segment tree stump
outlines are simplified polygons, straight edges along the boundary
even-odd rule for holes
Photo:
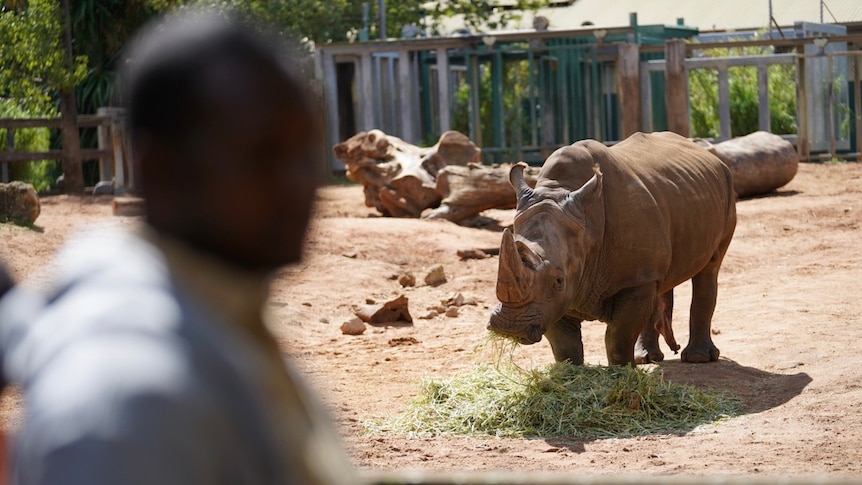
[[[364,187],[365,203],[368,207],[374,207],[384,215],[398,217],[419,217],[424,209],[437,206],[442,198],[436,190],[436,178],[439,171],[446,166],[466,164],[479,161],[481,151],[469,138],[459,132],[449,131],[443,134],[433,147],[421,148],[378,130],[361,132],[334,147],[334,155],[346,165],[348,179],[361,183]]]
[[[423,217],[431,219],[445,219],[458,223],[476,215],[485,210],[493,208],[504,209],[514,208],[516,204],[516,193],[509,181],[510,165],[491,167],[474,164],[463,166],[447,166],[438,173],[436,184],[436,190],[443,198],[439,207]],[[539,168],[529,167],[524,171],[526,180],[531,187],[535,186]]]
[[[749,197],[764,194],[775,190],[789,183],[796,175],[798,168],[798,156],[792,144],[781,137],[764,131],[758,131],[745,136],[732,139],[712,145],[702,140],[696,140],[723,161],[729,168],[733,177],[733,185],[739,197]]]
[[[7,184],[0,183],[0,222],[6,222],[10,221],[18,224],[27,225],[32,225],[38,217],[41,209],[39,197],[33,186],[24,182],[14,181]]]

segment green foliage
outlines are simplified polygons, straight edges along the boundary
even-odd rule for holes
[[[513,146],[528,144],[531,127],[529,123],[529,85],[529,62],[523,61],[504,62],[502,94],[504,135],[509,144]],[[479,96],[479,127],[482,144],[491,145],[493,138],[493,115],[492,104],[493,98],[491,72],[491,64],[486,64],[480,73],[478,93],[472,93]],[[457,86],[454,97],[453,120],[452,129],[469,134],[469,113],[470,91],[468,82],[462,82]]]
[[[71,68],[67,68],[61,42],[61,27],[59,6],[57,2],[49,0],[31,0],[26,7],[11,8],[0,2],[0,45],[4,46],[0,51],[0,96],[14,99],[29,112],[38,115],[53,115],[56,111],[52,97],[58,91],[72,87],[86,76],[86,56],[77,56]]]
[[[20,180],[33,185],[37,192],[41,192],[50,188],[59,173],[59,165],[56,161],[45,160],[11,164],[12,179]],[[16,129],[13,140],[15,149],[19,151],[47,151],[50,146],[50,131],[46,128],[26,128],[24,129]],[[22,109],[10,100],[0,98],[0,118],[27,118],[32,116]],[[5,129],[0,129],[0,151],[7,151],[7,134]]]
[[[708,138],[717,137],[720,131],[720,125],[718,101],[718,75],[715,69],[698,69],[690,72],[689,82],[692,130],[692,136]],[[733,67],[728,73],[732,136],[742,136],[758,130],[758,91],[757,69],[753,67]],[[782,64],[768,66],[768,82],[771,131],[777,134],[788,134],[796,132],[796,91],[795,66]],[[771,53],[771,48],[761,47],[703,49],[704,57],[725,57],[763,55]]]

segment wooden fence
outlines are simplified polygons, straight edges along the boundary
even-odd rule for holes
[[[621,112],[621,130],[624,137],[636,131],[653,131],[651,73],[662,72],[665,77],[665,105],[668,129],[690,137],[690,96],[688,84],[689,72],[699,69],[713,69],[717,71],[719,124],[719,141],[731,138],[731,107],[729,88],[729,69],[737,67],[753,67],[757,68],[758,122],[760,130],[771,131],[769,105],[768,68],[772,65],[794,65],[796,70],[797,96],[797,133],[783,136],[796,145],[801,161],[807,161],[840,158],[862,160],[862,79],[862,50],[819,51],[815,52],[708,58],[687,57],[687,52],[695,48],[714,48],[711,44],[689,45],[680,40],[669,40],[664,47],[665,59],[639,61],[639,55],[645,50],[631,45],[618,49],[618,84],[620,91],[620,99],[628,101],[627,108]],[[826,140],[823,146],[812,147],[812,124],[821,129]],[[836,98],[836,92],[849,85],[853,106]],[[820,76],[812,87],[812,72],[820,68]],[[856,141],[856,151],[848,151],[851,135]],[[755,41],[738,45],[769,45],[762,42]],[[846,68],[845,72],[834,68],[840,61]],[[846,111],[843,119],[835,111],[839,109]],[[820,97],[811,96],[813,90],[820,90]],[[845,37],[858,42],[859,37]],[[737,46],[729,43],[720,47]]]
[[[134,174],[130,169],[130,150],[125,133],[124,110],[120,108],[100,108],[97,115],[83,115],[78,117],[77,124],[78,128],[98,128],[98,148],[81,148],[80,152],[82,160],[98,160],[100,180],[107,181],[113,180],[115,192],[120,193],[135,188]],[[0,151],[0,182],[9,182],[9,164],[43,160],[61,160],[65,154],[61,148],[45,151],[18,151],[15,146],[15,132],[20,129],[35,128],[59,129],[61,125],[61,118],[34,118],[32,119],[0,119],[0,130],[5,130],[7,146],[5,151]]]

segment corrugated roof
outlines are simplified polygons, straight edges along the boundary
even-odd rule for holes
[[[638,15],[638,23],[642,25],[657,24],[676,24],[677,18],[683,18],[685,25],[697,27],[701,30],[756,29],[767,27],[769,19],[769,0],[575,0],[570,6],[542,9],[537,13],[550,19],[550,27],[559,29],[580,27],[587,20],[598,26],[615,27],[629,25],[629,14],[635,11]],[[820,22],[820,0],[772,0],[773,16],[780,26],[792,26],[795,21]],[[862,0],[824,0],[823,23],[862,22]],[[531,28],[533,15],[526,13],[520,28]]]

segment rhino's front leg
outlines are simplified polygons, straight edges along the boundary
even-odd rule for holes
[[[655,312],[657,294],[655,285],[645,285],[621,291],[614,297],[612,318],[608,321],[605,337],[606,350],[609,364],[614,365],[635,364],[635,346],[640,334],[652,323],[650,319]],[[654,339],[657,347],[657,333]]]
[[[581,330],[581,320],[569,316],[565,316],[549,327],[545,334],[551,346],[556,361],[561,362],[568,360],[573,364],[580,365],[584,364],[584,354]]]

